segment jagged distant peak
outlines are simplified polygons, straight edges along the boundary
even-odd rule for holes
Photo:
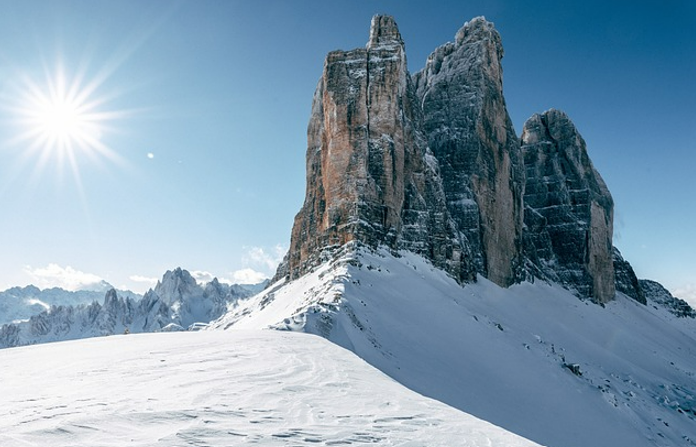
[[[195,280],[188,270],[184,269],[180,267],[176,267],[175,269],[171,270],[167,270],[163,276],[163,280],[181,279],[189,282],[192,280],[195,281]]]
[[[112,288],[106,292],[104,302],[105,300],[105,303],[109,301],[117,301],[119,298],[116,289]]]
[[[164,274],[161,280],[157,283],[156,289],[167,284],[186,284],[193,285],[198,284],[196,280],[191,274],[188,270],[178,267],[172,270],[167,270]]]
[[[9,288],[1,292],[0,293],[23,295],[37,294],[41,292],[41,289],[34,285],[32,284],[23,287],[21,286],[17,286]]]

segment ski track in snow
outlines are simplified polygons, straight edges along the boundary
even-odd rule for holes
[[[35,446],[224,446],[245,445],[281,446],[354,445],[416,446],[532,446],[536,444],[403,387],[349,352],[319,337],[303,334],[272,331],[211,331],[207,332],[115,336],[0,350],[0,445],[4,447]]]

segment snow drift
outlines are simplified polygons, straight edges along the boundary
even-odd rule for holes
[[[0,350],[0,382],[3,388],[0,398],[0,446],[11,447],[31,445],[108,447],[113,446],[238,446],[245,445],[284,446],[349,445],[531,447],[535,444],[403,387],[348,352],[318,337],[307,335],[267,331],[241,332],[218,331],[116,336]]]
[[[696,445],[696,326],[693,319],[677,318],[669,310],[650,301],[648,307],[618,293],[616,300],[603,306],[581,300],[558,285],[522,283],[505,290],[484,279],[464,287],[423,258],[409,252],[393,253],[385,249],[372,250],[350,243],[317,270],[289,283],[280,282],[248,301],[243,302],[215,325],[227,329],[273,329],[301,331],[320,335],[353,352],[408,387],[547,446],[586,446],[590,445],[673,446]]]

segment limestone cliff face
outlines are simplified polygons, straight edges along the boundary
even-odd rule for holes
[[[535,276],[555,281],[577,291],[579,295],[603,303],[613,299],[615,292],[615,281],[612,245],[613,219],[613,200],[602,178],[594,168],[587,154],[585,143],[573,124],[565,113],[553,109],[541,114],[536,114],[525,123],[522,136],[522,149],[526,173],[526,184],[524,196],[525,210],[525,253],[535,268]]]
[[[294,279],[321,262],[323,250],[355,240],[374,246],[381,244],[422,254],[461,280],[471,279],[473,274],[468,257],[467,246],[461,241],[455,225],[448,214],[437,161],[429,150],[422,131],[422,115],[407,68],[403,42],[394,20],[387,16],[376,16],[372,22],[369,41],[365,49],[331,52],[326,59],[323,74],[316,89],[308,131],[307,168],[307,187],[304,205],[295,218],[285,272]]]
[[[475,279],[477,273],[504,287],[529,276],[554,281],[602,304],[612,299],[617,288],[642,302],[642,294],[628,263],[612,251],[613,202],[610,193],[588,157],[584,141],[566,114],[553,110],[534,116],[525,124],[521,142],[515,134],[502,93],[501,39],[491,23],[480,17],[469,22],[456,34],[455,41],[441,46],[430,55],[424,69],[412,77],[408,73],[403,40],[392,17],[377,15],[372,22],[367,48],[328,53],[323,73],[315,92],[308,130],[306,198],[293,226],[290,249],[276,277],[297,278],[322,263],[333,250],[352,241],[412,251],[421,254],[462,282]]]
[[[456,35],[454,43],[448,43],[438,48],[429,56],[425,68],[413,77],[424,114],[424,127],[430,147],[440,163],[448,209],[470,245],[475,267],[479,273],[501,286],[510,286],[520,275],[522,242],[524,173],[519,141],[507,111],[502,89],[502,66],[503,49],[500,36],[491,23],[482,18],[476,18],[464,25]]]

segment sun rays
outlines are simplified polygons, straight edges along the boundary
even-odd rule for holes
[[[49,166],[61,177],[69,170],[77,184],[81,188],[80,167],[88,162],[99,164],[106,162],[120,164],[124,161],[106,142],[105,136],[114,129],[114,121],[128,117],[128,111],[109,110],[109,100],[114,98],[99,91],[105,78],[99,76],[87,81],[84,69],[71,74],[60,62],[54,69],[46,69],[43,77],[38,80],[25,74],[18,77],[14,96],[6,108],[12,118],[14,136],[8,144],[20,152],[18,163],[22,166],[32,166],[31,178],[40,178]]]
[[[51,148],[59,150],[69,150],[74,145],[81,147],[91,147],[99,133],[98,122],[93,121],[89,108],[84,99],[79,97],[74,90],[67,91],[63,73],[58,72],[55,85],[49,85],[48,96],[40,92],[30,101],[31,105],[27,110],[27,119],[30,130],[39,141]]]

